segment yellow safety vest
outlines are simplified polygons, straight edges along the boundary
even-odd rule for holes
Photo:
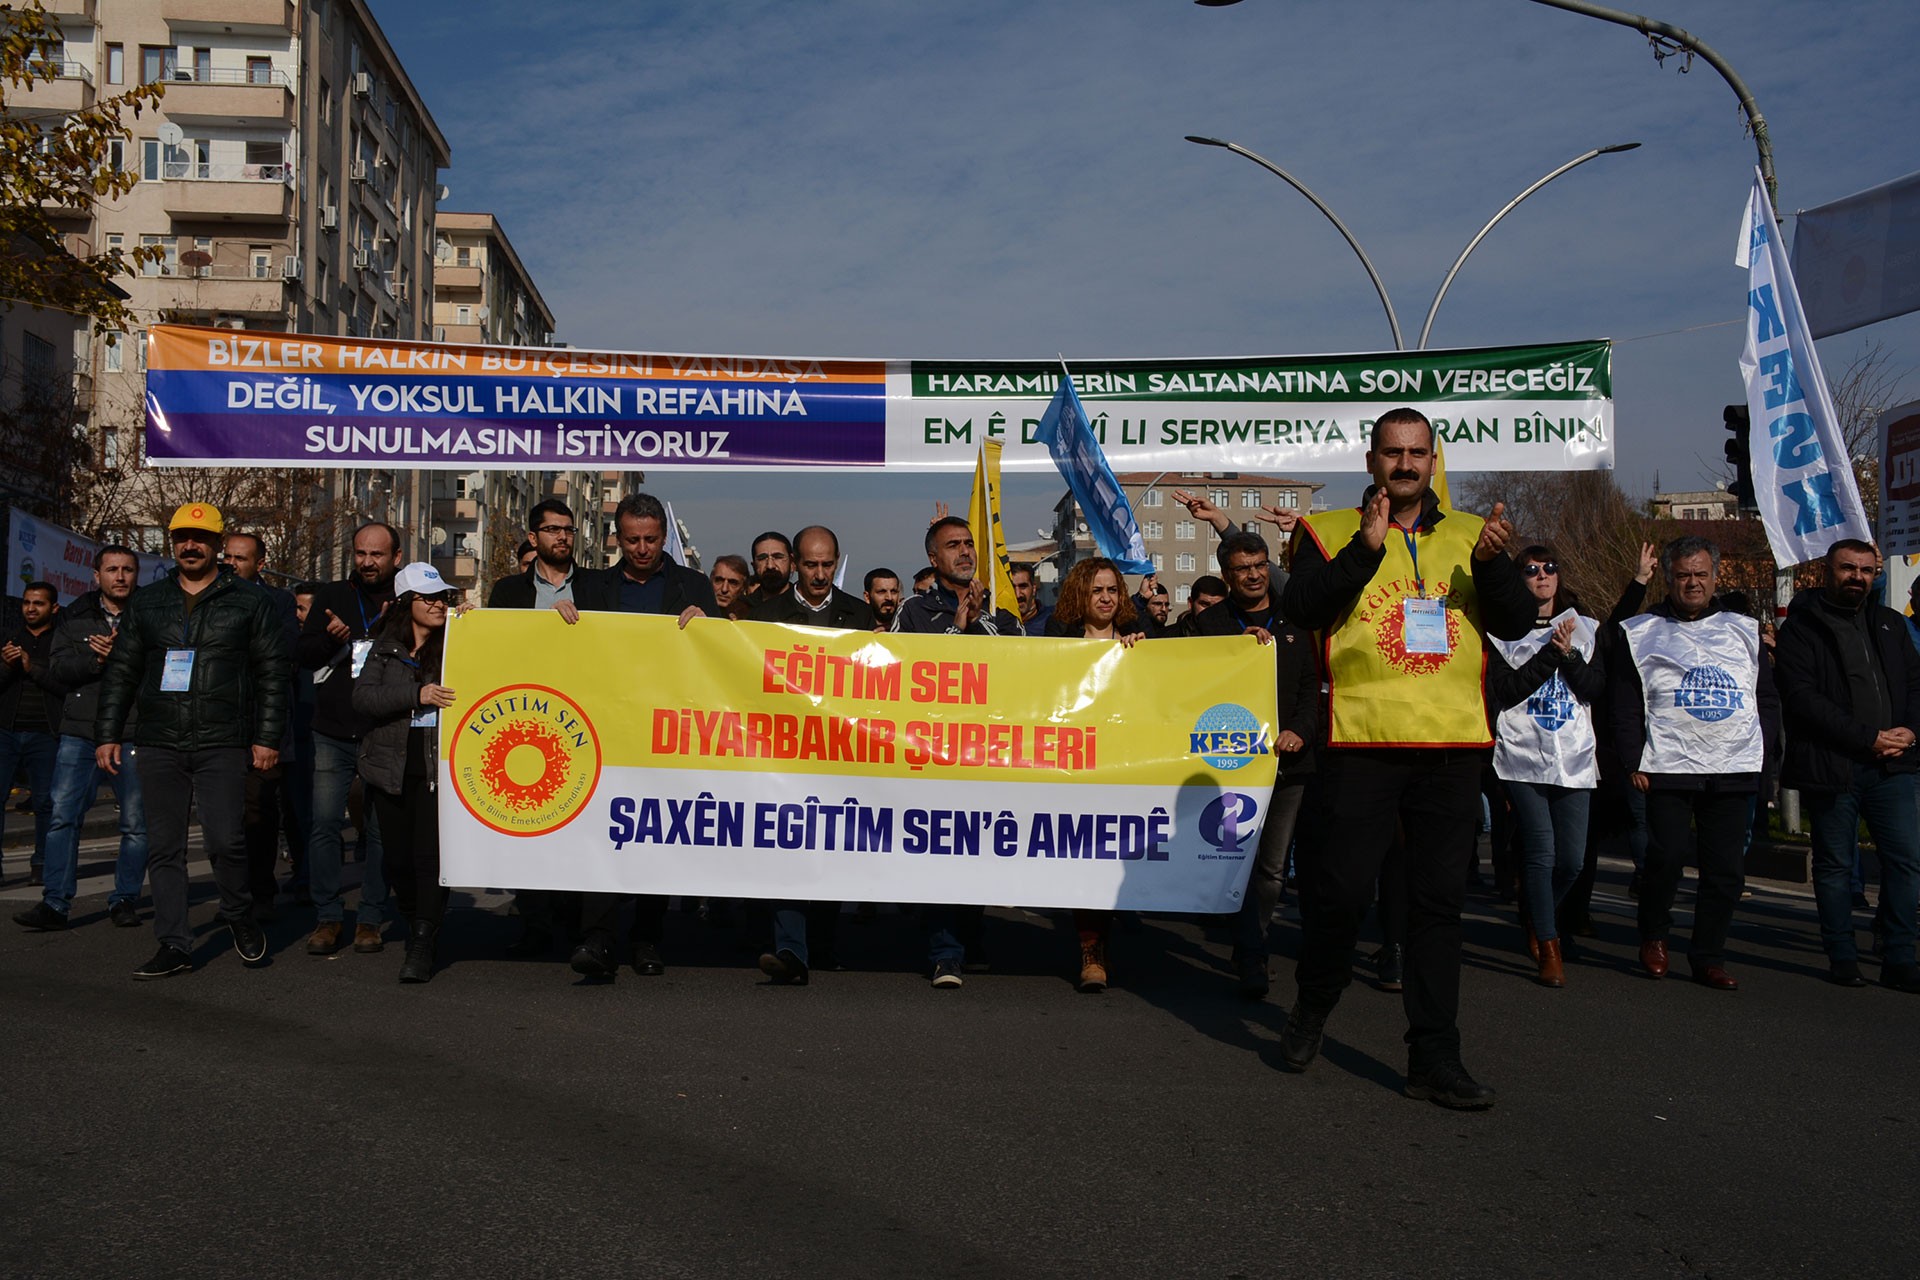
[[[1329,679],[1328,741],[1331,746],[1484,747],[1493,743],[1484,698],[1485,649],[1481,617],[1471,571],[1471,556],[1485,522],[1473,515],[1440,508],[1443,519],[1410,535],[1396,525],[1388,526],[1380,569],[1330,628],[1320,634],[1323,668]],[[1409,653],[1405,642],[1406,600],[1423,596],[1444,603],[1448,653]],[[1362,513],[1358,508],[1313,514],[1300,523],[1329,561],[1346,546],[1360,526]]]

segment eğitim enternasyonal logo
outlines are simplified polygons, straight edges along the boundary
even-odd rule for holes
[[[1548,732],[1556,732],[1573,718],[1575,709],[1574,699],[1558,671],[1526,701],[1526,714]]]
[[[1220,852],[1244,852],[1246,843],[1257,829],[1253,820],[1259,807],[1253,796],[1235,792],[1224,792],[1202,810],[1199,820],[1199,830],[1203,840]]]
[[[1732,675],[1722,667],[1702,666],[1687,670],[1674,694],[1674,705],[1697,719],[1708,722],[1721,721],[1746,708],[1746,694]]]
[[[508,835],[533,836],[557,830],[577,816],[591,798],[601,772],[601,748],[594,728],[578,704],[557,690],[538,685],[513,685],[489,693],[466,713],[447,748],[454,789],[469,812],[488,827]]]
[[[1270,754],[1270,745],[1258,717],[1246,707],[1236,704],[1216,704],[1200,713],[1190,734],[1189,754],[1199,755],[1205,763],[1216,769],[1227,771],[1243,768],[1255,758]]]

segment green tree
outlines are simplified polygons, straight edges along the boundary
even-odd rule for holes
[[[133,138],[127,119],[156,104],[165,92],[162,83],[139,85],[115,96],[99,98],[90,109],[48,117],[8,108],[36,86],[60,78],[63,42],[57,20],[46,13],[39,0],[19,5],[0,2],[0,298],[86,316],[102,331],[127,330],[136,325],[113,281],[162,255],[158,248],[116,249],[79,256],[68,252],[52,211],[88,209],[98,200],[122,196],[138,182],[138,173],[113,166],[110,144]]]

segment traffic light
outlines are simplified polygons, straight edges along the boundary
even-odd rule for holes
[[[1746,404],[1729,404],[1723,410],[1723,422],[1725,429],[1733,433],[1733,438],[1724,443],[1725,458],[1734,468],[1735,478],[1727,487],[1727,492],[1736,498],[1739,510],[1746,512],[1758,512],[1751,462],[1750,440],[1751,424],[1749,408]]]

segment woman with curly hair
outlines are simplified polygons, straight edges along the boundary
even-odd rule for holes
[[[1110,559],[1096,557],[1075,563],[1064,580],[1046,634],[1060,637],[1115,641],[1129,649],[1145,635],[1118,568]],[[1106,951],[1112,923],[1112,910],[1075,909],[1074,917],[1079,938],[1081,965],[1078,986],[1082,992],[1100,992],[1107,986]]]

